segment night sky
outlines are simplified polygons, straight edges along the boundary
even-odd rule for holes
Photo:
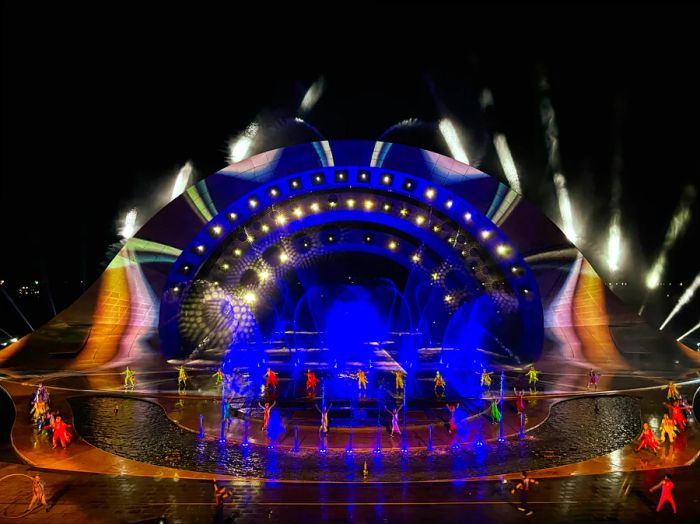
[[[178,169],[189,159],[199,179],[225,166],[227,143],[255,120],[262,127],[254,152],[311,140],[314,135],[298,126],[282,126],[282,118],[294,117],[307,88],[322,75],[325,87],[319,102],[305,118],[329,139],[377,139],[386,128],[408,118],[419,118],[426,126],[389,135],[386,139],[450,154],[445,143],[431,126],[448,114],[466,130],[465,146],[476,167],[505,180],[490,140],[493,130],[506,134],[520,174],[524,195],[560,222],[539,112],[538,81],[546,75],[559,129],[560,152],[582,238],[580,247],[606,281],[628,283],[612,288],[637,310],[644,297],[643,279],[657,254],[685,186],[700,186],[697,124],[700,113],[696,27],[697,13],[687,4],[572,5],[566,11],[546,2],[527,6],[506,3],[461,9],[433,4],[387,4],[377,9],[291,5],[283,12],[197,11],[164,5],[148,10],[120,2],[98,8],[3,3],[2,40],[2,178],[0,280],[36,328],[52,316],[50,295],[57,311],[71,303],[103,270],[110,246],[119,240],[116,222],[134,205],[144,212],[169,191]],[[698,272],[699,206],[695,197],[689,227],[671,250],[662,285],[650,298],[645,315],[654,326],[661,323]],[[614,173],[619,172],[621,186],[622,233],[627,245],[619,274],[612,277],[604,261]],[[28,329],[4,295],[0,295],[0,328],[20,336]],[[699,321],[699,297],[666,328],[677,337]],[[489,116],[480,111],[479,96],[485,86],[492,91],[495,105]],[[39,296],[18,296],[18,287],[39,281]],[[698,332],[685,343],[700,341]]]

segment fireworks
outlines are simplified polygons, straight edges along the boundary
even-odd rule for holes
[[[132,238],[136,231],[136,225],[137,209],[133,207],[126,215],[124,219],[123,225],[120,231],[122,238],[126,240]]]
[[[439,122],[439,128],[448,147],[453,158],[465,164],[469,164],[469,159],[463,147],[453,124],[450,119],[444,118]]]
[[[700,285],[700,272],[695,278],[693,282],[690,287],[686,289],[674,308],[660,327],[659,330],[662,330],[668,323],[693,297],[695,292]]]
[[[177,198],[187,188],[193,169],[192,164],[188,161],[179,171],[176,178],[172,191],[171,196],[171,200]]]

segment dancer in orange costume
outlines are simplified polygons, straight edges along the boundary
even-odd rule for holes
[[[666,386],[667,392],[667,400],[670,400],[669,401],[678,399],[680,395],[679,394],[677,387],[672,381],[669,381],[668,385]]]
[[[456,425],[455,414],[456,410],[459,406],[459,403],[458,403],[454,405],[446,404],[447,409],[450,411],[449,430],[450,433],[455,432],[457,428]]]
[[[315,375],[314,372],[309,369],[306,373],[307,378],[306,385],[307,396],[313,399],[315,396],[316,388],[320,381]]]
[[[53,439],[52,437],[53,448],[57,448],[57,440],[59,440],[63,448],[66,448],[66,444],[70,442],[71,436],[66,429],[73,426],[67,424],[63,421],[61,416],[56,416],[55,420],[51,427],[53,431]]]
[[[689,411],[689,407],[683,408],[680,406],[678,401],[674,401],[672,405],[665,403],[665,404],[669,409],[672,415],[672,420],[678,427],[682,431],[685,429],[686,421],[683,411]]]
[[[37,473],[32,480],[32,498],[26,512],[31,512],[36,502],[41,504],[45,506],[45,511],[48,512],[49,510],[46,499],[44,482],[43,482]]]
[[[664,414],[663,418],[660,425],[660,437],[659,439],[662,444],[665,440],[665,436],[668,435],[669,441],[671,443],[673,443],[677,432],[679,431],[674,422],[667,414]]]
[[[366,393],[367,385],[368,381],[367,380],[367,373],[360,369],[359,369],[357,373],[357,374],[353,376],[358,380],[358,391]]]
[[[663,480],[648,490],[651,492],[655,491],[660,488],[662,489],[661,497],[657,506],[656,510],[658,513],[665,502],[669,502],[675,515],[677,513],[676,508],[675,502],[671,493],[673,488],[674,484],[671,479],[671,475],[665,474]]]
[[[262,377],[266,379],[266,386],[275,391],[278,384],[277,373],[268,368],[266,373]]]
[[[648,423],[643,423],[643,430],[637,440],[641,440],[639,447],[635,450],[638,452],[644,447],[649,447],[654,454],[656,454],[659,447],[659,444],[650,428]]]
[[[219,367],[216,372],[212,375],[212,378],[214,378],[216,387],[221,386],[224,381],[225,377],[223,372],[221,368]]]
[[[259,403],[259,406],[264,410],[263,415],[263,423],[262,430],[267,432],[268,428],[271,409],[272,410],[277,402],[274,402],[270,405],[268,401],[263,405]]]
[[[480,383],[482,387],[486,387],[489,391],[492,383],[491,373],[487,372],[485,368],[483,368],[481,374]]]
[[[434,380],[434,388],[436,396],[445,396],[446,383],[444,379],[441,375],[439,371],[437,371]]]
[[[400,370],[397,370],[393,372],[395,376],[395,386],[397,394],[399,390],[404,390],[404,380],[405,376],[406,376],[404,372]]]

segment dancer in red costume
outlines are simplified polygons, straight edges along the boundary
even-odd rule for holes
[[[683,411],[689,411],[688,407],[684,408],[680,406],[678,401],[674,401],[672,405],[665,403],[665,404],[669,409],[671,414],[671,418],[681,431],[685,430],[686,420]]]
[[[263,423],[262,430],[267,432],[268,428],[271,409],[272,410],[277,402],[273,402],[271,406],[267,401],[264,406],[259,403],[259,406],[264,410],[263,417]]]
[[[277,374],[269,368],[268,369],[264,376],[262,377],[266,379],[266,387],[275,391],[278,383]]]
[[[658,513],[665,502],[669,502],[675,515],[677,513],[676,508],[675,502],[671,493],[673,488],[674,484],[671,479],[671,475],[666,474],[663,480],[648,490],[651,492],[655,491],[660,488],[662,489],[661,497],[657,506],[656,510]]]
[[[315,396],[316,387],[320,381],[315,375],[313,371],[309,370],[306,373],[307,378],[306,385],[307,396],[312,399],[316,397]]]
[[[514,392],[516,397],[516,408],[517,412],[519,415],[524,414],[525,409],[524,400],[524,390],[523,390],[519,392],[514,388]]]
[[[72,427],[71,425],[67,424],[63,421],[61,416],[56,416],[55,420],[51,426],[53,432],[53,436],[52,441],[54,450],[57,446],[57,440],[59,440],[61,444],[62,448],[66,449],[66,444],[70,442],[71,436],[69,432],[68,434],[67,428]]]
[[[450,414],[449,427],[449,432],[452,433],[456,431],[456,425],[455,414],[456,410],[459,406],[459,403],[458,403],[454,405],[446,404],[447,409],[450,411],[451,415]]]
[[[642,432],[638,438],[641,442],[639,446],[636,450],[638,452],[644,447],[649,447],[654,454],[656,454],[657,450],[660,446],[651,429],[650,428],[648,423],[644,423]]]

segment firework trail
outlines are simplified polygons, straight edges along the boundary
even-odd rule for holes
[[[509,148],[507,142],[505,135],[496,133],[493,139],[495,148],[504,173],[508,181],[511,188],[519,194],[522,194],[522,190],[516,166]]]
[[[119,234],[125,240],[132,238],[136,231],[136,225],[137,209],[133,207],[126,215],[124,219],[122,227]]]
[[[660,327],[659,330],[663,330],[664,328],[670,321],[686,304],[690,302],[700,284],[700,272],[695,278],[693,282],[690,287],[686,289],[686,290],[680,298],[674,308]]]
[[[255,139],[259,131],[259,125],[255,122],[251,122],[243,133],[229,143],[228,150],[229,153],[228,160],[231,164],[236,163],[248,157],[252,148]]]
[[[685,333],[675,340],[680,341],[684,338],[700,328],[700,323],[699,323],[695,325],[695,326]]]
[[[304,115],[310,112],[316,104],[322,95],[324,90],[324,78],[320,77],[317,81],[312,84],[305,94],[300,105],[298,112],[299,115]]]
[[[451,156],[462,163],[469,164],[470,162],[466,152],[460,140],[456,129],[451,120],[447,118],[440,119],[439,126],[438,126],[443,137],[449,148]]]
[[[171,200],[175,199],[181,194],[182,194],[187,187],[192,174],[193,168],[192,164],[188,161],[179,171],[175,180],[171,194]]]

